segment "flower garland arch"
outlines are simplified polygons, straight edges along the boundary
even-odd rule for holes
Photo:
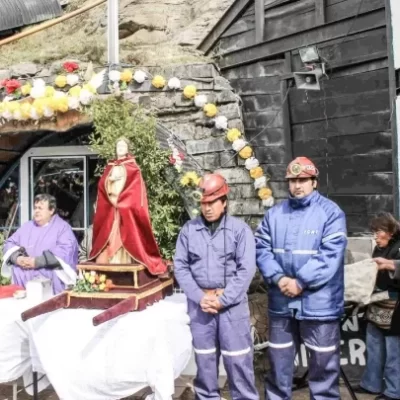
[[[22,83],[16,79],[7,79],[0,81],[0,93],[5,91],[5,97],[0,103],[0,127],[3,123],[14,121],[25,122],[57,118],[57,114],[62,114],[72,110],[83,112],[89,108],[104,80],[105,70],[93,76],[90,80],[86,81],[84,72],[76,62],[67,61],[62,66],[62,71],[56,76],[53,87],[40,78]],[[272,207],[274,203],[272,192],[268,184],[269,179],[264,172],[259,162],[255,157],[253,149],[240,130],[236,128],[228,128],[228,120],[226,116],[221,115],[216,105],[208,101],[207,96],[203,94],[199,94],[195,85],[187,85],[182,89],[180,78],[172,77],[167,80],[161,75],[153,76],[139,69],[133,72],[128,68],[122,71],[111,70],[108,76],[110,83],[109,87],[112,93],[117,94],[130,91],[129,84],[133,81],[140,85],[150,78],[153,87],[158,89],[181,90],[184,98],[192,102],[198,108],[202,109],[206,117],[214,122],[215,128],[224,132],[227,140],[231,143],[234,153],[232,158],[237,155],[245,161],[244,165],[253,180],[254,187],[264,207]],[[200,196],[196,189],[201,178],[196,171],[183,171],[183,162],[185,155],[174,144],[173,140],[168,140],[171,152],[170,163],[178,173],[180,185],[194,191],[194,196],[199,202]],[[199,209],[192,210],[194,215],[199,214]]]

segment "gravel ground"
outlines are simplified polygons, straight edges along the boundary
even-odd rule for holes
[[[0,385],[0,400],[12,400],[12,387],[8,385]],[[59,400],[58,396],[57,396],[53,390],[47,390],[40,393],[39,400]],[[297,391],[295,391],[293,396],[293,400],[304,400],[309,399],[308,388]],[[180,398],[180,400],[194,400],[194,396],[190,389],[187,389],[184,393]],[[341,388],[341,400],[350,400],[352,399],[343,385]],[[32,397],[27,394],[23,389],[18,396],[18,400],[32,400]],[[258,385],[260,393],[260,400],[264,400],[263,385],[260,378],[258,381]],[[370,400],[374,399],[374,396],[358,395],[358,400]],[[227,390],[222,391],[222,395],[225,399],[230,400],[229,394]],[[144,397],[133,396],[128,398],[131,400],[144,399]]]

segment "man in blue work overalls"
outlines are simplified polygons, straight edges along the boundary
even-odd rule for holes
[[[232,400],[258,400],[259,396],[256,390],[253,365],[253,347],[250,329],[250,316],[247,295],[247,291],[255,272],[255,241],[251,229],[242,221],[226,214],[228,187],[224,178],[217,174],[208,174],[203,177],[199,185],[202,191],[201,216],[186,223],[182,229],[178,238],[174,263],[175,277],[188,298],[188,312],[190,317],[197,371],[194,386],[197,400],[219,400],[218,370],[221,353],[227,375]]]
[[[268,286],[269,330],[269,355],[272,368],[266,380],[266,399],[274,400],[283,399],[288,400],[292,398],[292,385],[294,362],[299,337],[306,347],[309,370],[308,379],[312,400],[339,399],[340,351],[340,318],[344,310],[344,255],[347,242],[345,217],[343,211],[333,202],[324,197],[316,190],[318,171],[312,161],[304,157],[298,157],[289,164],[286,175],[289,185],[289,198],[267,211],[263,220],[256,233],[257,264]]]

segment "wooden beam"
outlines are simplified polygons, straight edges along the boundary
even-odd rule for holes
[[[202,51],[207,55],[218,40],[222,34],[241,14],[248,6],[253,0],[238,0],[234,1],[230,8],[224,14],[219,21],[202,41],[197,48]]]
[[[56,119],[50,119],[37,122],[39,123],[32,122],[26,123],[22,123],[15,121],[7,122],[0,127],[0,135],[7,134],[14,134],[17,132],[33,132],[49,130],[50,131],[61,132],[65,132],[73,128],[91,123],[91,118],[87,114],[74,110],[70,110],[65,113],[58,113]]]
[[[290,90],[290,86],[293,82],[285,81],[281,81],[280,86],[282,106],[282,118],[283,124],[284,140],[286,151],[286,162],[288,163],[294,158],[293,151],[292,143],[291,124],[290,118],[289,95],[288,90]],[[291,57],[291,53],[286,51],[285,56],[284,69],[286,73],[292,73]]]
[[[397,220],[400,218],[400,162],[398,129],[397,124],[397,117],[396,102],[397,95],[396,80],[396,72],[394,63],[393,42],[393,35],[391,13],[391,4],[390,0],[385,0],[387,36],[387,42],[389,66],[389,72],[388,76],[389,84],[391,118],[391,122],[390,126],[392,133],[392,154],[393,176],[393,212]]]
[[[325,12],[326,4],[326,0],[315,0],[315,10],[316,24],[319,25],[324,25],[326,22],[326,16]]]
[[[345,38],[349,33],[351,27],[351,34],[353,34],[386,26],[385,15],[385,11],[383,8],[376,11],[359,15],[356,20],[352,18],[310,29],[287,37],[265,42],[242,49],[226,53],[221,56],[220,66],[222,70],[256,62],[265,59],[271,58],[288,51],[296,50],[296,49],[317,43],[321,43],[340,38]]]
[[[264,8],[264,0],[255,0],[255,27],[256,43],[261,43],[264,39],[264,27],[265,23]]]

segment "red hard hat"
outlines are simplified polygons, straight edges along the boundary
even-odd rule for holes
[[[229,188],[226,182],[225,178],[218,174],[207,174],[202,177],[199,183],[199,187],[202,191],[202,195],[201,202],[203,203],[212,202],[222,197],[227,195],[229,192]]]
[[[287,168],[286,175],[285,179],[306,178],[315,178],[319,176],[319,171],[311,160],[305,157],[298,157],[289,163]]]

